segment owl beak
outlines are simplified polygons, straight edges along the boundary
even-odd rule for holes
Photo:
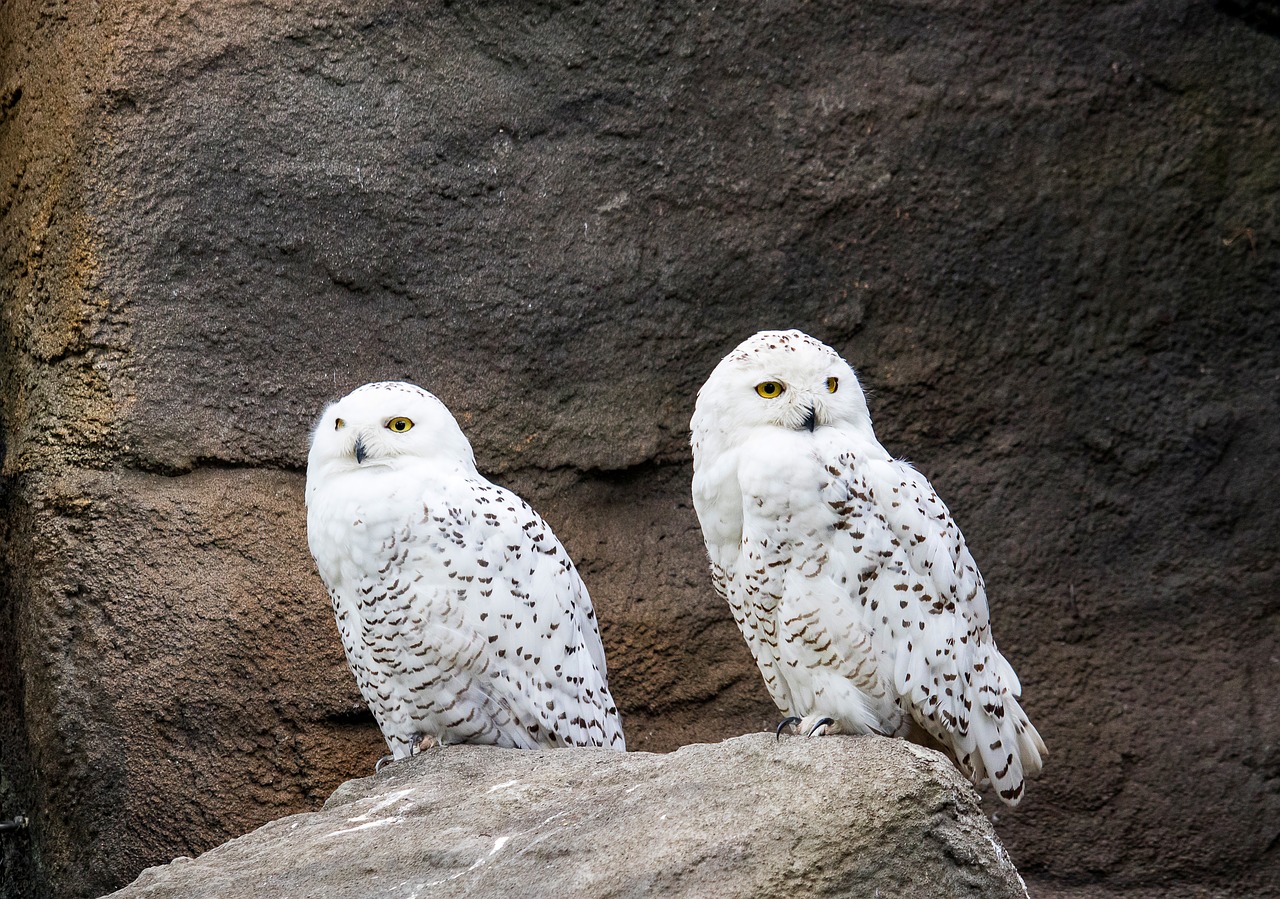
[[[367,455],[367,451],[363,441],[362,437],[357,437],[354,450],[357,463],[362,464]]]
[[[814,432],[816,425],[816,413],[814,407],[810,406],[802,426],[810,432]]]

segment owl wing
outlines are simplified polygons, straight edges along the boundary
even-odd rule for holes
[[[695,435],[694,450],[695,466],[691,493],[709,559],[713,588],[728,604],[735,621],[756,662],[771,698],[784,715],[791,715],[795,706],[788,679],[782,675],[778,623],[775,614],[760,608],[759,592],[770,587],[770,577],[777,571],[764,556],[767,550],[754,541],[744,541],[745,498],[739,480],[740,455],[737,449],[726,450],[711,458],[704,453]]]
[[[784,716],[791,716],[797,708],[792,681],[783,673],[784,653],[779,641],[786,636],[781,634],[776,611],[767,610],[762,602],[765,593],[775,585],[766,573],[773,559],[756,543],[744,542],[739,557],[727,560],[726,567],[712,561],[713,583],[717,591],[726,601],[759,669],[770,697]]]
[[[453,632],[442,638],[467,648],[460,657],[476,676],[474,682],[494,702],[509,712],[512,728],[531,736],[538,745],[602,746],[620,750],[626,748],[619,716],[608,686],[605,658],[589,593],[568,555],[545,521],[518,496],[477,476],[457,480],[443,496],[431,491],[424,499],[422,515],[404,549],[405,567],[413,576],[411,608],[417,618]]]
[[[1044,744],[1017,701],[1021,688],[1016,674],[997,648],[991,634],[984,583],[962,535],[946,507],[923,475],[904,462],[843,454],[829,471],[834,477],[824,490],[838,515],[835,540],[854,567],[851,592],[874,639],[902,705],[916,723],[951,751],[960,767],[978,783],[988,777],[1006,803],[1013,805],[1021,798],[1024,776],[1040,771]]]

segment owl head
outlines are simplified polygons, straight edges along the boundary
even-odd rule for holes
[[[376,382],[359,387],[324,410],[312,433],[308,465],[308,478],[350,471],[401,470],[410,465],[427,462],[442,468],[460,468],[467,471],[475,471],[473,450],[453,416],[440,400],[426,390],[407,382]]]
[[[810,431],[827,426],[852,427],[869,436],[873,432],[864,393],[852,368],[832,348],[797,330],[759,332],[739,345],[719,363],[700,390],[691,424],[696,453],[701,435],[725,434],[756,428],[779,428]]]

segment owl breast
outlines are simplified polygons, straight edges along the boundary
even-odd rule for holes
[[[883,653],[876,644],[875,633],[849,599],[862,572],[878,568],[883,534],[867,534],[854,553],[833,553],[833,537],[851,526],[848,489],[822,456],[822,448],[807,434],[780,432],[741,452],[737,475],[741,507],[741,537],[724,570],[725,594],[770,691],[783,714],[807,716],[819,710],[839,720],[845,732],[897,734],[904,718],[888,685]]]

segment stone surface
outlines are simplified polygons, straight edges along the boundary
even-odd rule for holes
[[[660,751],[770,727],[776,718],[729,614],[711,590],[688,492],[687,419],[697,387],[724,352],[758,327],[800,327],[843,351],[864,376],[881,441],[922,468],[952,508],[988,580],[996,638],[1023,678],[1027,707],[1053,752],[1024,804],[995,825],[1037,895],[1267,895],[1280,881],[1280,591],[1277,584],[1280,445],[1280,65],[1273,3],[1198,0],[709,4],[288,2],[6,2],[0,6],[0,395],[3,399],[0,606],[0,818],[30,814],[30,831],[0,838],[0,892],[17,897],[91,897],[128,883],[144,866],[203,851],[283,813],[313,809],[340,781],[369,771],[380,741],[356,700],[303,539],[301,489],[307,427],[325,401],[370,378],[407,377],[441,394],[473,439],[481,466],[542,511],[580,564],[595,599],[630,747]]]
[[[514,752],[485,747],[449,747],[391,767],[382,776],[344,783],[321,812],[285,817],[201,856],[147,870],[113,899],[263,899],[274,896],[322,896],[328,899],[392,897],[628,896],[769,897],[1024,897],[1026,889],[980,808],[979,797],[939,753],[880,738],[776,739],[759,733],[712,745],[691,745],[667,755],[573,750]]]

